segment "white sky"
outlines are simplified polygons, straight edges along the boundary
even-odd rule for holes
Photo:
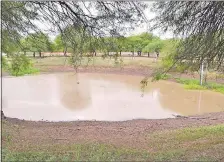
[[[136,29],[134,30],[127,35],[128,36],[133,35],[137,35],[142,33],[143,32],[147,32],[147,25],[148,24],[144,23],[142,24],[138,27],[134,28]],[[172,36],[174,35],[170,32],[168,32],[164,33],[158,30],[156,30],[152,32],[154,35],[158,36],[162,39],[166,39],[174,37]],[[151,8],[147,8],[144,12],[145,15],[148,20],[153,18],[155,17],[155,13],[151,12],[150,9]],[[43,30],[45,30],[49,27],[47,26],[49,25],[41,23],[37,22],[36,22],[39,27]],[[49,35],[52,40],[56,37],[56,34],[51,34]],[[150,5],[154,2],[152,1],[150,2],[144,2]]]
[[[173,34],[170,32],[168,32],[164,33],[158,30],[156,30],[152,32],[154,35],[158,36],[162,39],[164,39],[173,38]],[[136,35],[147,31],[147,24],[145,23],[135,29],[134,31],[129,34],[131,35]],[[145,15],[148,20],[149,20],[155,17],[156,15],[155,13],[150,11],[150,8],[147,8],[144,12]],[[146,4],[151,5],[152,5],[153,1],[149,2],[145,2]]]

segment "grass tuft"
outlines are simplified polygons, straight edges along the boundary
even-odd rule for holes
[[[155,150],[155,158],[160,161],[169,160],[177,160],[198,161],[202,160],[209,161],[209,160],[216,161],[223,157],[224,141],[224,124],[213,126],[206,126],[194,128],[187,128],[171,131],[163,131],[158,133],[156,132],[149,135],[149,146]]]
[[[142,161],[143,160],[147,160],[149,157],[147,153],[145,152],[141,152],[137,150],[128,149],[116,148],[112,146],[103,144],[99,144],[95,143],[93,144],[75,144],[67,146],[66,145],[54,146],[54,150],[52,147],[46,148],[44,148],[48,150],[42,150],[38,152],[36,151],[31,151],[29,150],[21,152],[10,151],[6,149],[3,150],[3,161],[112,161],[131,160],[133,159]]]
[[[202,85],[200,85],[200,81],[198,80],[193,79],[189,79],[175,78],[175,80],[179,83],[184,84],[184,88],[188,89],[197,90],[211,90],[222,93],[224,94],[224,84],[212,83],[206,83]]]

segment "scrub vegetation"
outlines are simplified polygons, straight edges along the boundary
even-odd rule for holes
[[[39,72],[39,70],[33,66],[33,64],[32,60],[24,55],[13,55],[12,57],[8,58],[7,58],[3,56],[2,59],[2,65],[3,71],[10,73],[13,76],[22,76],[28,74],[35,74]]]
[[[198,80],[194,79],[184,79],[176,78],[176,81],[179,83],[184,84],[184,87],[187,89],[205,90],[211,90],[222,93],[224,94],[224,84],[212,83],[209,82],[202,85],[200,85],[200,82]]]

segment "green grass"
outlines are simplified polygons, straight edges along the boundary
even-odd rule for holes
[[[213,83],[211,82],[205,83],[202,85],[200,85],[200,81],[195,79],[188,79],[178,78],[174,78],[175,79],[177,83],[184,84],[184,88],[186,89],[193,90],[211,90],[222,93],[223,95],[224,93],[224,84]],[[156,80],[167,80],[173,78],[172,76],[173,75],[167,74],[158,74],[156,75],[155,75],[153,79]]]
[[[27,75],[32,74],[39,74],[39,69],[32,67],[30,67],[30,68],[22,70],[20,70],[17,72],[16,72],[12,70],[9,71],[9,73],[13,76],[21,76],[25,75],[29,74]]]
[[[172,131],[168,131],[159,133],[156,133],[149,135],[149,146],[154,149],[158,160],[182,160],[193,161],[197,160],[210,161],[216,161],[219,159],[223,158],[224,154],[224,124],[213,126],[206,126],[194,128],[186,128]]]
[[[79,144],[59,145],[45,146],[45,148],[39,148],[39,151],[34,151],[30,150],[24,151],[11,151],[8,149],[4,149],[3,152],[3,161],[113,161],[130,160],[134,159],[139,161],[146,160],[150,158],[146,151],[139,151],[134,149],[116,148],[113,146],[104,144],[94,143],[92,144]]]
[[[174,132],[173,132],[176,140],[183,142],[191,141],[193,140],[197,140],[201,138],[217,138],[223,136],[224,138],[224,125],[219,125],[215,126],[208,126],[196,128],[187,128]]]
[[[223,95],[224,93],[224,84],[213,83],[209,83],[209,82],[202,85],[200,85],[200,81],[195,79],[189,79],[175,78],[175,80],[179,83],[184,84],[184,88],[188,89],[197,90],[211,90],[222,93]]]

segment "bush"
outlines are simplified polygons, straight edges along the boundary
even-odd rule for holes
[[[31,74],[38,73],[39,71],[39,70],[33,67],[33,64],[29,58],[22,54],[23,55],[13,55],[11,58],[11,60],[9,64],[5,65],[7,68],[7,72],[8,70],[10,74],[14,76],[22,76],[26,74]]]
[[[169,54],[171,55],[167,55],[163,58],[162,59],[162,67],[166,68],[170,68],[174,63],[173,55]]]
[[[187,71],[190,72],[194,72],[199,70],[200,66],[200,62],[195,62],[191,63],[193,62],[186,60],[178,60],[178,56],[176,52],[171,52],[173,53],[170,53],[163,58],[161,64],[162,62],[162,67],[165,69],[171,69],[168,71],[178,72],[183,73]]]
[[[1,66],[3,70],[7,70],[8,68],[7,60],[5,56],[2,56],[2,59]]]
[[[171,77],[172,76],[168,74],[164,74],[158,73],[153,77],[153,81],[164,80],[170,79]]]

